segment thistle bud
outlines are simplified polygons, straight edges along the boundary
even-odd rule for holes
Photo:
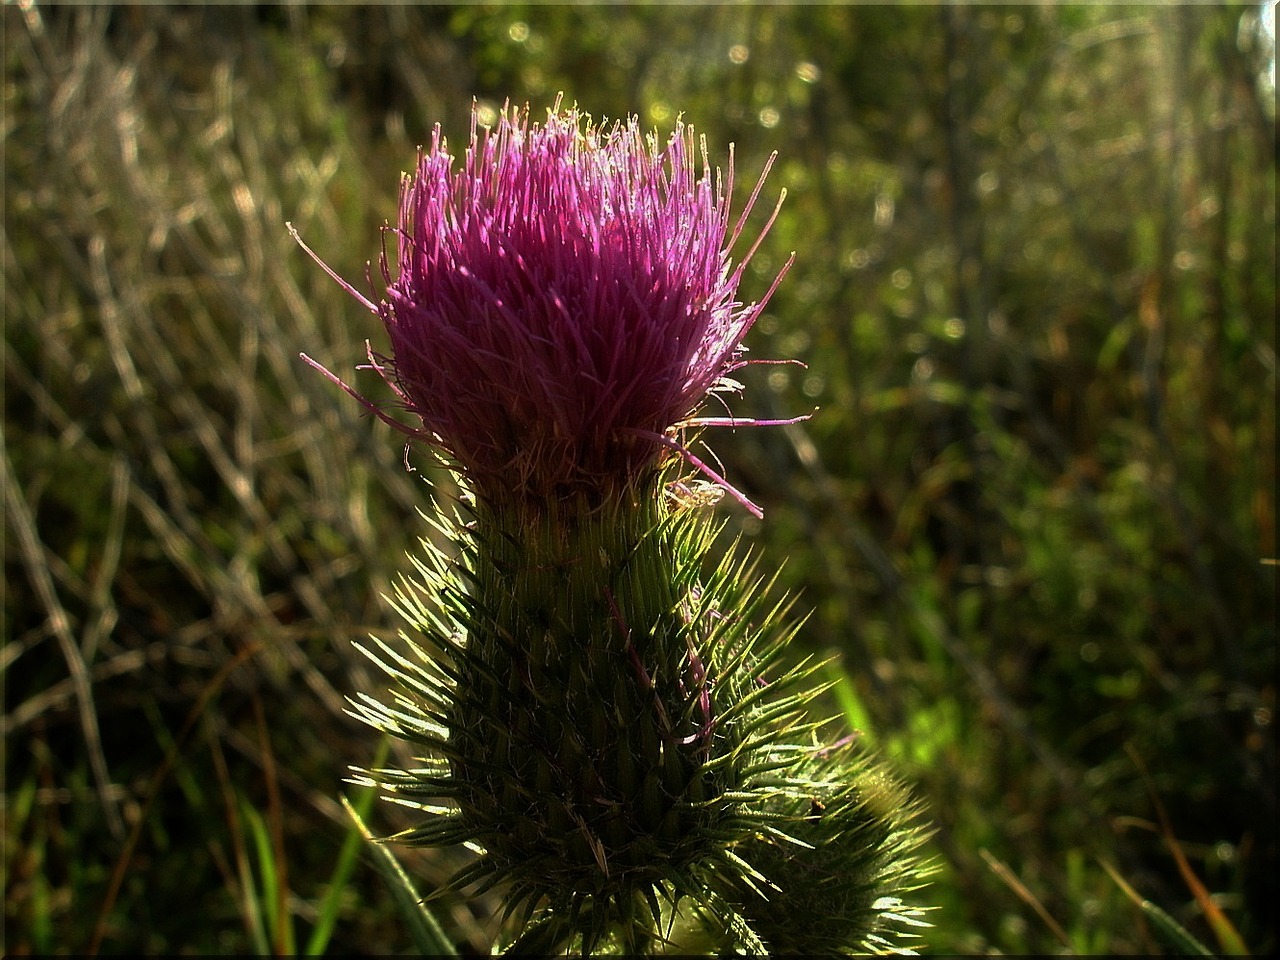
[[[924,912],[907,901],[932,871],[920,850],[929,834],[922,825],[920,805],[880,762],[860,750],[851,736],[830,747],[816,748],[797,764],[796,773],[811,786],[807,795],[792,794],[774,799],[769,806],[780,815],[779,836],[754,838],[741,846],[741,855],[771,881],[765,891],[738,876],[730,879],[732,901],[771,954],[790,956],[838,956],[910,951],[908,945],[928,923],[922,919]],[[797,916],[821,917],[821,922],[797,923]]]

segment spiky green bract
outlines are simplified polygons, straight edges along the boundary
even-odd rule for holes
[[[497,508],[480,502],[448,529],[449,553],[424,541],[425,556],[415,560],[420,577],[402,583],[397,602],[415,632],[408,657],[381,643],[372,654],[397,681],[397,695],[388,705],[363,695],[355,702],[357,714],[379,728],[422,745],[426,758],[417,769],[368,771],[365,776],[431,816],[393,840],[428,845],[468,844],[480,854],[452,883],[500,888],[518,948],[531,951],[616,949],[644,953],[661,941],[663,916],[685,895],[714,909],[713,877],[746,874],[768,883],[737,851],[773,831],[810,787],[791,771],[810,751],[812,726],[803,720],[810,667],[785,668],[780,655],[795,626],[746,559],[734,553],[716,566],[706,560],[719,528],[702,509],[666,509],[660,496],[602,505],[570,502]]]
[[[880,762],[862,751],[851,737],[831,747],[814,748],[797,767],[797,777],[810,783],[809,796],[793,794],[773,799],[768,806],[783,816],[777,827],[791,839],[759,835],[740,846],[739,850],[773,885],[765,890],[729,871],[718,877],[720,895],[744,921],[770,955],[813,957],[913,952],[910,941],[917,936],[913,929],[930,926],[921,917],[924,911],[906,902],[923,885],[933,868],[920,853],[930,831],[921,822],[921,806]]]

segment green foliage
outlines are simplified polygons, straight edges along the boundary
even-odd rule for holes
[[[340,712],[349,690],[374,688],[351,641],[372,632],[395,644],[384,595],[417,533],[427,488],[403,470],[401,445],[296,359],[302,349],[341,373],[380,331],[292,246],[288,219],[347,277],[377,254],[377,226],[394,215],[397,178],[436,121],[460,140],[473,102],[576,100],[591,113],[666,124],[680,110],[719,148],[735,141],[741,187],[775,148],[788,200],[756,268],[756,296],[793,248],[798,262],[748,342],[755,357],[799,357],[808,367],[754,367],[733,410],[761,417],[819,410],[803,427],[716,435],[726,474],[767,511],[764,523],[728,518],[812,615],[794,641],[796,655],[838,656],[830,713],[843,709],[928,802],[941,858],[926,946],[941,953],[1151,953],[1163,947],[1153,905],[1198,943],[1221,944],[1153,820],[1156,795],[1195,874],[1253,952],[1275,950],[1275,135],[1254,6],[582,5],[45,8],[4,7],[5,96],[4,665],[6,951],[255,952],[285,916],[300,950],[326,924],[330,952],[394,952],[413,942],[381,876],[363,859],[344,880],[335,870],[353,828],[333,797],[348,765],[371,754],[369,731]],[[449,942],[484,953],[497,934],[493,900],[482,896],[436,913]],[[439,889],[464,857],[395,849],[421,892]],[[412,826],[414,813],[380,807],[369,824],[378,835]],[[410,461],[447,496],[448,479],[414,453]],[[269,831],[260,858],[246,805]],[[1132,901],[1106,874],[1105,862],[1139,893]]]

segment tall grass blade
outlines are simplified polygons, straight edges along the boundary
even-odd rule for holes
[[[378,841],[369,830],[360,814],[344,795],[340,801],[366,841],[379,871],[386,880],[408,926],[416,952],[425,955],[458,957],[457,950],[445,935],[439,923],[425,906],[408,876],[388,848]]]
[[[334,870],[324,897],[319,905],[317,921],[303,951],[304,956],[320,956],[325,952],[335,927],[343,893],[354,871],[363,838],[360,821],[367,816],[376,794],[373,788],[364,788],[356,791],[356,801],[353,807],[359,815],[353,821],[343,841]],[[384,738],[379,748],[374,765],[380,766],[385,762],[388,740]]]
[[[288,900],[281,896],[279,875],[274,848],[264,818],[246,801],[242,806],[244,817],[250,828],[259,865],[262,889],[261,900],[265,914],[265,928],[270,934],[264,934],[263,939],[274,942],[275,949],[270,952],[291,955],[296,953],[293,927],[287,915],[281,916],[281,905]],[[254,899],[250,890],[246,900],[252,903]],[[261,916],[254,906],[255,915]]]
[[[1214,956],[1213,952],[1157,905],[1144,898],[1106,861],[1101,861],[1101,866],[1131,901],[1137,905],[1171,946],[1184,956]]]

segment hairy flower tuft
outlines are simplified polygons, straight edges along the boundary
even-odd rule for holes
[[[403,432],[443,449],[483,499],[537,502],[584,494],[597,501],[644,482],[675,454],[723,485],[723,480],[689,451],[680,434],[688,428],[762,421],[696,417],[708,394],[736,386],[727,377],[744,364],[742,341],[791,263],[787,263],[760,301],[744,305],[736,295],[745,267],[774,218],[736,265],[729,257],[767,175],[772,157],[742,213],[731,221],[732,150],[726,176],[711,168],[705,142],[680,121],[666,142],[642,131],[636,118],[606,127],[557,102],[544,124],[531,123],[528,111],[504,110],[494,130],[480,129],[473,110],[470,141],[459,167],[438,125],[413,174],[403,177],[398,226],[384,228],[396,237],[394,268],[385,247],[380,262],[386,293],[376,304],[335,277],[385,323],[393,356],[370,353],[368,359],[422,426],[407,426],[325,373]]]

